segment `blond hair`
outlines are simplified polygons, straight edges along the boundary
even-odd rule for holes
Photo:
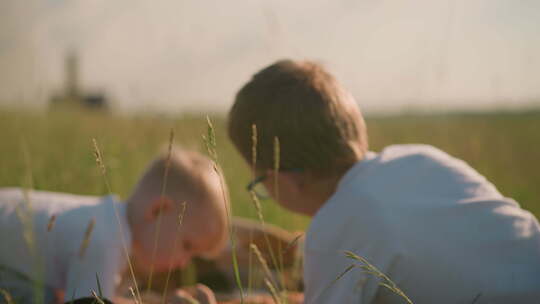
[[[273,168],[274,154],[274,137],[278,137],[280,144],[280,169],[304,169],[323,176],[341,174],[364,156],[368,147],[366,126],[354,98],[319,64],[307,61],[281,60],[261,70],[237,93],[234,104],[230,111],[228,127],[229,136],[242,155],[250,163],[252,159],[252,125],[256,125],[257,133],[256,168],[262,170]]]
[[[200,197],[206,195],[209,191],[212,184],[210,181],[211,177],[216,174],[211,160],[205,156],[195,151],[185,150],[174,146],[169,155],[169,151],[165,151],[155,158],[145,171],[142,177],[140,178],[138,187],[142,187],[146,191],[150,192],[154,195],[160,195],[163,190],[165,195],[174,198],[182,196]]]
[[[166,150],[153,160],[140,179],[132,195],[135,204],[147,204],[162,195],[171,199],[179,206],[183,203],[187,204],[186,216],[192,216],[201,211],[211,213],[207,215],[212,219],[204,225],[209,229],[217,231],[221,233],[220,239],[216,241],[216,250],[223,246],[227,239],[227,226],[226,211],[228,200],[224,195],[228,197],[228,190],[221,173],[215,170],[213,162],[207,157],[195,151],[185,150],[174,146],[170,153]]]

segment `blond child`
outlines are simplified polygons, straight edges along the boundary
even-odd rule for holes
[[[150,164],[127,200],[121,203],[116,196],[97,197],[39,191],[26,192],[17,188],[0,188],[0,286],[22,302],[33,301],[35,293],[44,293],[45,304],[92,296],[92,291],[99,292],[108,299],[113,299],[120,274],[128,266],[123,244],[138,266],[156,272],[185,266],[194,255],[214,256],[224,247],[227,237],[225,206],[220,180],[209,159],[197,153],[174,148],[167,166],[166,153],[156,159]],[[179,230],[179,217],[185,201],[186,207],[182,225]],[[33,282],[42,282],[42,287],[33,291]],[[163,175],[168,165],[166,181]],[[175,252],[172,245],[176,242],[177,246]],[[97,276],[101,286],[97,285]]]
[[[282,60],[262,69],[238,93],[229,115],[228,132],[234,144],[248,163],[252,163],[252,124],[257,126],[257,156],[255,169],[259,176],[248,187],[253,190],[260,182],[284,208],[313,217],[306,234],[304,258],[305,303],[404,303],[403,299],[379,283],[387,283],[377,275],[355,268],[335,282],[337,277],[354,261],[345,256],[344,251],[350,251],[365,258],[394,281],[414,303],[532,303],[540,300],[540,229],[537,219],[530,213],[521,209],[515,201],[500,194],[494,186],[464,162],[428,145],[392,145],[377,153],[369,152],[366,126],[354,98],[327,72],[316,63]],[[275,138],[279,139],[280,156],[279,173],[273,170]]]

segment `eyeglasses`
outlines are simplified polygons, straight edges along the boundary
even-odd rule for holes
[[[246,188],[248,192],[252,192],[256,195],[258,199],[262,200],[266,200],[270,198],[270,194],[266,188],[262,183],[264,181],[268,178],[268,174],[264,174],[257,177],[249,183],[246,187]],[[291,169],[281,169],[280,172],[302,172],[305,170],[298,168],[295,168]]]
[[[266,200],[270,198],[270,196],[265,186],[261,184],[262,182],[268,178],[268,177],[269,176],[266,174],[259,176],[250,182],[246,187],[246,188],[248,192],[252,192],[256,195],[258,199],[262,200]]]

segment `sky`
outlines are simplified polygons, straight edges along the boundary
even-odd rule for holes
[[[226,1],[206,0],[0,0],[0,105],[18,103],[44,108],[50,95],[62,90],[64,81],[64,58],[70,50],[77,51],[80,63],[81,85],[88,91],[104,90],[114,101],[113,107],[119,111],[179,111],[183,110],[224,111],[231,105],[235,92],[259,69],[279,59],[286,58],[315,60],[324,64],[354,95],[362,108],[367,111],[398,111],[414,109],[471,109],[516,108],[533,103],[540,104],[540,0],[460,0],[450,1],[428,0],[232,0]]]

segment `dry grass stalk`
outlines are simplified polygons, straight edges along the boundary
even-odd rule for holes
[[[281,253],[283,254],[288,252],[290,250],[297,244],[300,239],[304,234],[302,233],[300,233],[290,241],[287,245],[282,251]]]
[[[274,189],[274,193],[276,201],[279,201],[279,192],[278,175],[280,168],[280,142],[278,137],[274,137]]]
[[[119,213],[115,204],[112,204],[115,215],[119,229],[122,246],[129,268],[130,272],[137,296],[136,299],[138,299],[139,303],[142,304],[140,293],[137,283],[133,266],[129,253],[125,237],[125,233],[123,230],[122,222],[120,218]],[[112,193],[111,188],[106,175],[106,169],[104,164],[103,157],[98,145],[97,141],[94,137],[91,142],[93,142],[94,154],[98,166],[101,170],[102,177],[109,193]]]
[[[49,219],[47,226],[47,232],[53,231],[52,230],[54,227],[56,220],[56,215],[53,214]]]
[[[275,282],[271,271],[266,260],[262,255],[262,254],[256,245],[257,244],[250,244],[250,248],[257,258],[257,259],[261,265],[263,270],[265,274],[269,279],[274,286]]]
[[[24,158],[26,172],[22,187],[24,201],[16,206],[16,214],[20,220],[23,227],[23,237],[28,248],[29,252],[33,259],[35,274],[36,279],[32,280],[33,293],[34,303],[38,304],[44,302],[44,285],[43,281],[44,273],[44,266],[41,257],[37,251],[34,235],[34,223],[30,192],[33,187],[33,177],[30,153],[29,153],[26,142],[23,137],[21,144],[22,153]]]
[[[140,304],[140,301],[138,300],[134,290],[130,285],[129,290],[134,300],[135,304]]]
[[[32,206],[30,196],[30,192],[33,187],[33,177],[31,163],[31,158],[27,147],[26,142],[23,137],[21,144],[22,155],[23,154],[26,171],[25,177],[22,186],[23,200],[22,204],[17,205],[16,213],[20,220],[23,226],[23,236],[30,252],[33,257],[36,257],[36,252],[33,231],[33,221]]]
[[[275,288],[269,280],[265,278],[264,281],[265,284],[269,290],[272,297],[272,298],[276,304],[281,304],[282,302],[280,299],[279,295],[276,290]]]
[[[161,223],[162,219],[162,206],[160,206],[158,213],[158,217],[157,221],[156,232],[154,238],[154,244],[152,254],[150,269],[148,282],[147,287],[147,291],[151,290],[155,259],[157,252],[157,247],[160,236]],[[164,172],[163,182],[161,190],[161,197],[163,198],[165,194],[167,183],[168,175],[170,167],[170,162],[174,140],[174,129],[170,129],[168,150],[165,169]]]
[[[94,154],[95,160],[100,170],[102,175],[106,175],[106,168],[104,164],[102,155],[100,150],[98,146],[97,140],[94,138],[92,139],[94,150]],[[108,180],[106,180],[108,188],[110,188],[108,185]]]
[[[343,277],[343,276],[356,267],[355,263],[354,265],[353,263],[352,265],[350,265],[341,273],[326,287],[324,292],[332,286]]]
[[[202,137],[209,155],[213,162],[213,168],[219,178],[222,195],[224,200],[226,215],[227,225],[229,232],[230,241],[234,274],[236,283],[239,289],[241,304],[244,304],[244,291],[241,282],[236,249],[236,241],[234,237],[234,229],[232,225],[232,212],[227,192],[225,186],[224,178],[221,169],[219,165],[215,135],[215,131],[212,123],[209,117],[207,115],[207,135]]]
[[[271,261],[274,268],[279,269],[281,287],[285,293],[285,284],[284,282],[282,257],[280,254],[280,264],[277,259],[268,237],[265,233],[264,236],[265,242],[270,255]],[[278,199],[277,172],[279,171],[280,155],[279,157],[280,152],[279,139],[276,137],[274,137],[274,182],[275,196],[276,200]],[[252,124],[252,158],[253,178],[255,178],[256,173],[256,164],[257,150],[258,136],[256,124]],[[254,191],[250,191],[250,196],[255,208],[257,215],[259,221],[264,229],[265,223],[261,205],[259,199]]]
[[[282,298],[276,288],[276,283],[271,271],[266,260],[262,255],[258,247],[254,244],[250,244],[250,248],[254,253],[258,260],[266,276],[264,280],[265,284],[269,290],[274,300],[278,304],[285,303],[287,302],[286,295],[286,290],[282,290]]]
[[[14,302],[11,296],[7,290],[3,289],[0,288],[0,293],[4,298],[6,302],[6,304],[14,304]]]
[[[185,214],[187,206],[187,202],[183,202],[182,204],[182,208],[179,214],[178,219],[177,231],[177,235],[174,240],[172,252],[173,252],[172,256],[175,256],[177,248],[178,239]],[[171,259],[167,274],[161,302],[163,304],[165,304],[168,287],[172,271],[172,261]]]
[[[101,285],[98,274],[96,272],[95,277],[96,275],[96,281],[98,289],[99,296],[102,297],[103,297],[103,293],[102,290]]]
[[[268,236],[265,232],[263,235],[268,251],[269,251],[272,264],[275,269],[278,269],[280,274],[283,273],[283,268],[282,263],[278,265],[278,260],[277,260],[272,246]],[[257,196],[254,191],[250,191],[250,195],[256,211],[258,219],[263,229],[266,227],[266,222],[265,222],[260,202]],[[281,281],[281,285],[282,289],[285,289],[284,278],[280,275]]]
[[[99,304],[105,304],[105,302],[97,295],[95,291],[92,290],[91,293],[92,295],[96,300]]]
[[[252,169],[252,180],[256,179],[257,150],[258,138],[257,128],[256,124],[252,124],[252,138],[251,136],[252,144],[252,163],[251,161]],[[249,250],[248,261],[248,296],[251,294],[253,281],[253,254],[251,250]],[[259,213],[261,218],[262,216],[260,205],[255,207],[258,215]],[[250,245],[253,241],[253,234],[251,231],[250,236]],[[254,192],[249,194],[254,195]]]
[[[274,197],[276,201],[279,201],[279,186],[278,179],[280,168],[280,155],[281,151],[279,138],[275,135],[273,144],[274,150],[273,157],[274,181]],[[278,256],[277,261],[272,249],[270,249],[272,261],[278,270],[279,268],[279,275],[281,287],[283,292],[286,293],[285,279],[284,274],[283,260],[283,256],[281,253],[281,248],[278,248]],[[282,245],[278,242],[278,246]]]
[[[251,136],[252,142],[252,178],[255,178],[256,176],[256,171],[257,155],[257,151],[258,137],[257,128],[256,124],[252,124],[252,138]]]
[[[81,244],[79,252],[79,258],[83,258],[87,249],[89,245],[91,236],[96,222],[95,218],[92,218],[89,222],[86,229],[84,236],[83,241]]]
[[[352,267],[357,267],[363,270],[365,273],[373,275],[381,279],[380,285],[386,288],[403,298],[407,303],[412,304],[413,303],[402,290],[398,288],[396,284],[387,276],[363,257],[359,256],[354,253],[350,251],[346,251],[345,254],[347,257],[356,261],[360,262],[360,264],[353,264]],[[343,275],[350,270],[349,268]]]

